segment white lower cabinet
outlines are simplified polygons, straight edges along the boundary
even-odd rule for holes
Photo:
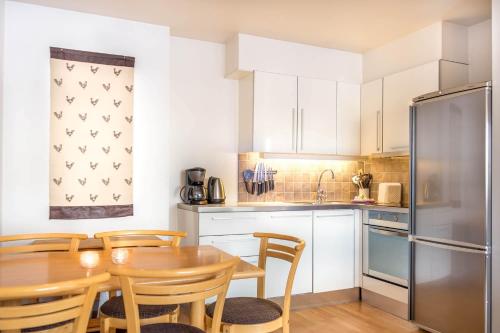
[[[354,288],[356,280],[355,275],[357,271],[356,266],[356,257],[355,222],[355,214],[353,210],[328,210],[326,211],[315,211],[313,216],[314,258],[313,264],[314,270],[313,290],[315,293]]]
[[[357,226],[360,222],[357,210],[320,210],[316,211],[245,212],[211,213],[198,213],[190,212],[181,215],[179,223],[180,230],[187,230],[194,235],[185,240],[184,245],[212,245],[232,255],[236,255],[251,264],[258,265],[260,239],[253,237],[253,232],[266,232],[290,235],[303,239],[306,245],[299,264],[293,285],[292,294],[298,294],[346,289],[357,286],[356,274],[360,273],[359,253],[355,250],[359,244]],[[291,263],[269,257],[266,265],[265,290],[265,297],[283,297]],[[244,296],[257,296],[257,279],[232,280],[228,293],[229,297]],[[294,245],[287,242],[280,242],[286,245]]]
[[[292,294],[300,294],[312,292],[312,259],[313,251],[312,246],[313,242],[312,231],[312,211],[297,211],[293,212],[287,211],[282,212],[272,212],[268,214],[268,220],[262,231],[266,232],[279,233],[297,237],[303,239],[306,244],[296,274],[292,291]],[[290,263],[274,258],[268,258],[266,268],[266,283],[265,293],[266,297],[276,297],[284,295],[290,264]],[[285,245],[294,245],[287,242],[281,242]]]

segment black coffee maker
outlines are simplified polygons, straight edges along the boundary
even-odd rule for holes
[[[185,170],[186,181],[186,185],[181,188],[180,192],[180,196],[183,202],[187,204],[198,205],[203,205],[207,204],[207,193],[204,184],[205,173],[206,171],[205,169],[198,167]]]

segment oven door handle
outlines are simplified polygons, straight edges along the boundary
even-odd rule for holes
[[[408,232],[402,231],[396,231],[379,228],[370,227],[368,231],[373,232],[381,235],[394,237],[408,237]]]

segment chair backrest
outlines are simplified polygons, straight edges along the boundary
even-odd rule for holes
[[[162,230],[122,230],[120,231],[114,231],[95,233],[94,237],[103,241],[105,250],[110,250],[114,248],[127,247],[151,247],[172,246],[176,247],[180,245],[182,238],[186,237],[186,232],[181,232]],[[146,237],[151,236],[170,237],[166,240],[156,237]]]
[[[219,333],[224,302],[228,287],[236,266],[239,261],[239,257],[234,257],[223,262],[211,265],[171,270],[142,270],[122,268],[115,266],[110,269],[110,273],[119,277],[124,300],[127,323],[127,332],[132,333],[140,333],[140,325],[138,309],[138,304],[151,305],[181,304],[194,302],[217,296],[216,304],[211,333]],[[154,283],[148,284],[144,282],[144,278],[165,280],[165,283]]]
[[[283,317],[284,321],[288,321],[291,301],[291,293],[295,276],[299,262],[305,246],[305,241],[296,237],[278,234],[268,233],[254,233],[254,237],[261,238],[259,256],[259,268],[264,269],[265,271],[268,256],[274,258],[287,261],[291,264],[289,271],[284,295],[283,308]],[[260,298],[265,298],[265,277],[259,277],[257,285],[257,296]],[[293,246],[282,245],[283,241],[294,244]]]
[[[15,330],[19,330],[67,322],[72,323],[73,333],[85,333],[86,331],[92,308],[99,284],[109,280],[110,273],[104,273],[86,278],[42,285],[15,287],[0,287],[0,331]],[[34,299],[41,297],[48,297],[48,301],[43,303],[27,304],[23,305],[22,301],[28,299]]]
[[[60,251],[78,252],[80,240],[84,240],[89,237],[85,234],[59,233],[40,233],[38,234],[23,234],[0,236],[0,254],[5,253],[18,253],[37,252]],[[32,241],[34,240],[41,241],[38,243],[32,243],[26,244],[25,241]],[[23,244],[9,245],[9,242],[23,242]]]

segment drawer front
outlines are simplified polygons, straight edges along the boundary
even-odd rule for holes
[[[266,213],[258,212],[245,212],[241,213],[201,213],[199,219],[199,236],[214,236],[219,235],[242,234],[251,234],[262,229],[264,222]]]
[[[246,279],[232,280],[229,287],[227,297],[257,297],[257,281],[256,277],[251,279]],[[241,259],[253,265],[258,266],[259,256],[250,256],[248,257],[241,257]]]
[[[259,256],[260,239],[256,238],[251,234],[245,235],[236,235],[214,236],[203,236],[199,238],[199,245],[210,245],[215,247],[223,251],[235,256],[245,257],[250,256]]]

